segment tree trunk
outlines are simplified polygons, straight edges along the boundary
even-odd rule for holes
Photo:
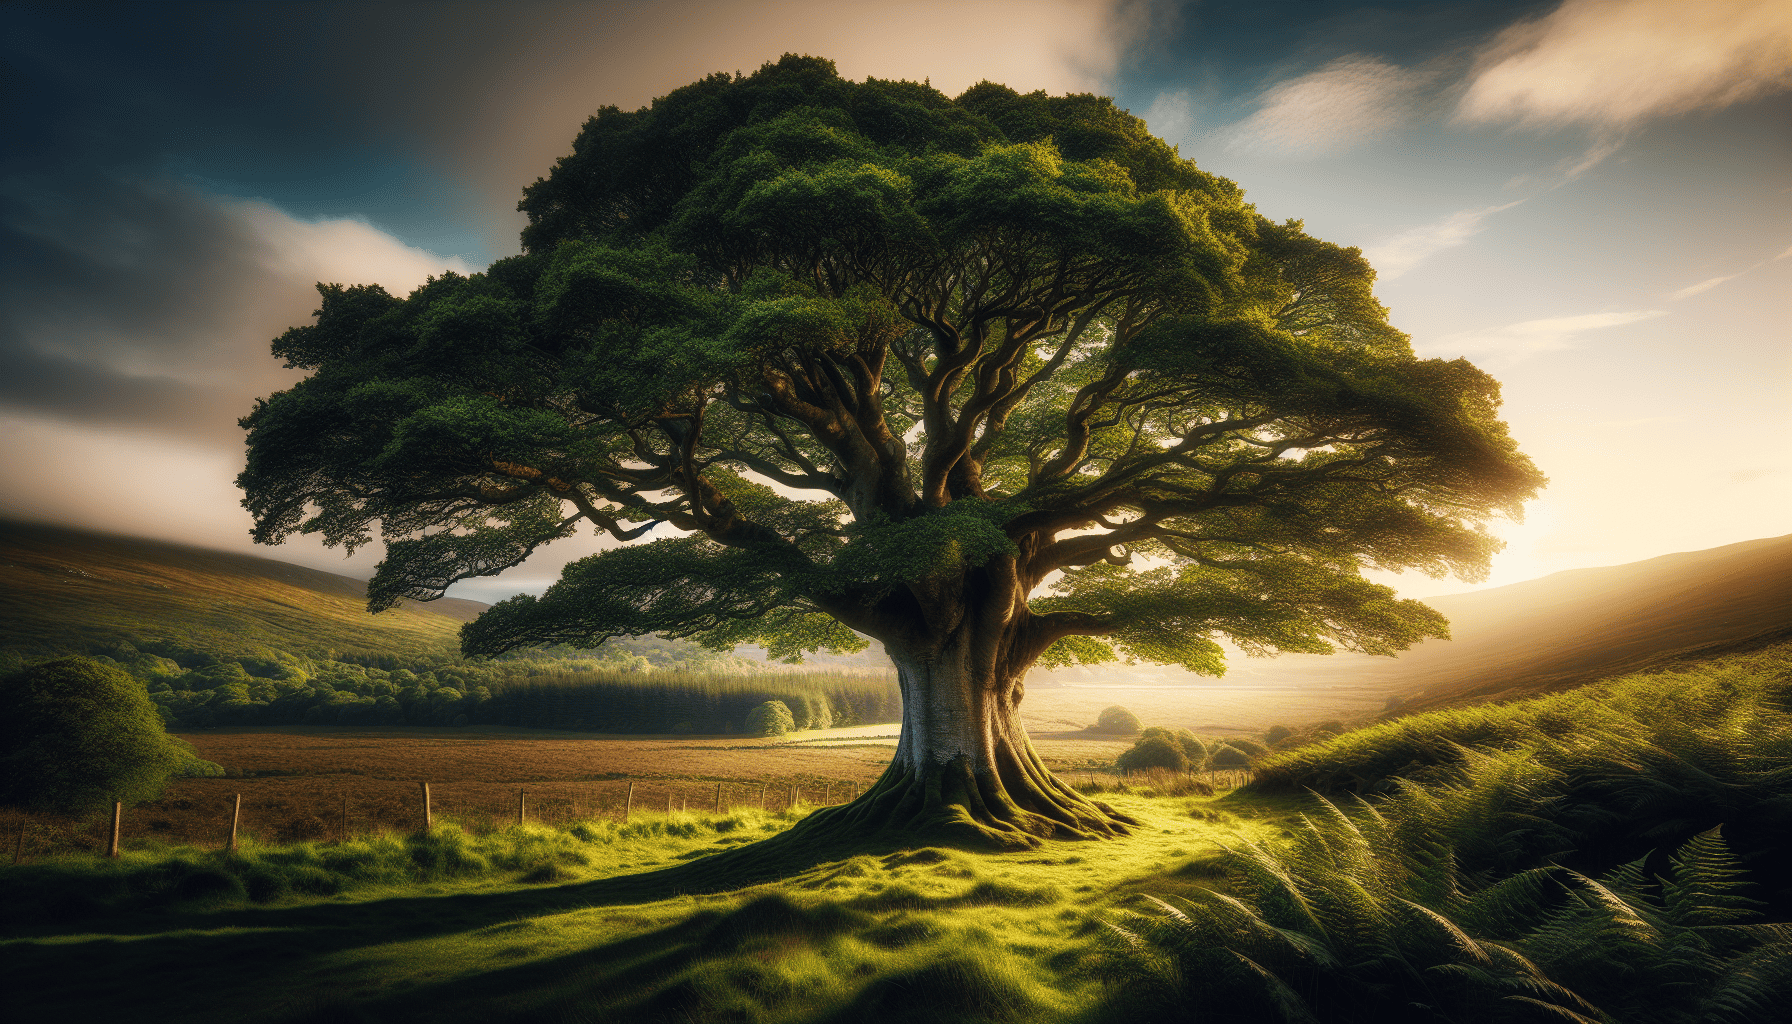
[[[903,695],[903,723],[896,755],[881,779],[854,802],[817,816],[813,829],[880,833],[911,847],[933,843],[1003,849],[1031,848],[1048,839],[1091,839],[1126,835],[1137,821],[1105,805],[1090,801],[1053,776],[1036,753],[1017,717],[1024,689],[1020,675],[1001,672],[998,659],[985,653],[1002,647],[961,637],[923,654],[890,649]]]

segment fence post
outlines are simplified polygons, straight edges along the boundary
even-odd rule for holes
[[[668,788],[666,799],[666,813],[669,819],[673,812],[673,792]]]
[[[830,804],[831,792],[831,784],[826,784],[824,787],[824,800],[821,802],[823,806]]]
[[[632,800],[635,783],[631,780],[628,784],[624,812],[624,824],[629,822],[632,809]]]
[[[26,831],[26,821],[22,818],[20,823],[18,836],[12,863],[16,866],[22,863],[22,854]]]
[[[349,798],[346,792],[342,795],[342,813],[341,817],[342,837],[342,841],[346,842],[350,839],[349,824]]]
[[[517,824],[520,825],[524,824],[526,819],[526,793],[524,789],[519,788],[519,799]]]
[[[715,806],[715,813],[719,815],[723,810],[722,800],[723,792],[723,783],[718,783],[716,791]]]
[[[790,809],[794,810],[797,806],[800,794],[798,787],[792,785],[790,796]]]
[[[240,818],[241,795],[238,793],[233,795],[233,807],[231,825],[227,847],[227,851],[236,852],[238,845],[238,830]]]
[[[428,835],[432,830],[432,819],[429,782],[420,782],[423,816],[423,834]]]
[[[107,856],[113,858],[119,857],[120,834],[122,811],[122,801],[115,801],[113,812],[109,846]]]
[[[768,787],[762,785],[761,790],[761,808],[762,812],[767,810],[768,802]]]

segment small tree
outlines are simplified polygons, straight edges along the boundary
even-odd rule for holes
[[[1265,742],[1274,748],[1295,734],[1292,729],[1284,725],[1274,725],[1265,733]]]
[[[0,777],[0,801],[47,810],[90,812],[117,800],[130,802],[157,797],[172,775],[222,775],[221,767],[199,758],[191,746],[165,733],[161,718],[142,683],[126,673],[87,658],[65,658],[29,667],[0,679]]]
[[[761,703],[749,712],[746,719],[746,729],[748,733],[761,736],[775,736],[787,734],[797,728],[792,712],[784,702],[773,700]]]
[[[1137,716],[1121,706],[1110,706],[1101,712],[1092,731],[1104,733],[1130,735],[1140,733],[1141,723]]]

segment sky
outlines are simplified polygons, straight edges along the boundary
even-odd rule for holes
[[[636,107],[711,72],[750,71],[788,51],[833,58],[844,76],[923,79],[952,96],[984,78],[1020,89],[1108,94],[1204,168],[1236,180],[1263,214],[1364,252],[1379,270],[1377,294],[1423,356],[1467,357],[1502,381],[1508,424],[1552,482],[1521,522],[1494,525],[1507,544],[1483,586],[1792,533],[1792,0],[1410,0],[1406,2],[1026,0],[347,4],[11,3],[0,18],[0,514],[255,553],[365,578],[380,557],[376,545],[348,559],[308,538],[257,549],[232,481],[244,459],[238,416],[297,377],[269,354],[269,342],[316,309],[315,282],[377,283],[402,294],[443,270],[470,272],[517,251],[519,192],[566,152],[583,119],[600,106]],[[550,584],[566,561],[598,549],[594,537],[551,545],[501,578],[462,583],[454,594],[487,601]],[[1385,576],[1406,597],[1463,591],[1468,582]]]

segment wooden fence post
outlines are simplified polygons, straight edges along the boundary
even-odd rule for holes
[[[519,794],[518,815],[517,824],[520,825],[524,824],[526,820],[526,793],[524,789],[519,788]]]
[[[423,815],[423,834],[428,835],[432,830],[432,819],[429,783],[425,781],[420,783]]]
[[[232,818],[227,850],[234,853],[238,847],[238,833],[240,817],[241,795],[238,793],[233,795],[233,805]]]
[[[799,789],[795,786],[791,786],[790,801],[789,806],[791,810],[795,809],[798,803],[799,797]]]
[[[122,811],[122,801],[115,801],[113,812],[109,846],[107,856],[111,858],[119,858],[120,835]]]
[[[830,804],[831,790],[831,784],[824,785],[824,797],[822,803],[823,806]]]
[[[632,809],[632,800],[635,783],[631,780],[628,784],[624,812],[624,824],[629,822]]]
[[[715,813],[719,815],[723,809],[722,803],[723,789],[723,784],[718,783],[716,791],[715,806]]]
[[[666,799],[666,813],[669,818],[673,812],[673,792],[668,788]]]
[[[22,863],[22,855],[26,832],[26,821],[21,819],[17,841],[15,847],[15,851],[12,863],[16,866]]]
[[[762,812],[767,810],[768,791],[768,787],[762,785],[761,790],[761,808]]]
[[[342,841],[346,842],[350,839],[349,824],[349,798],[346,792],[342,795],[342,814],[341,818],[342,828]]]

